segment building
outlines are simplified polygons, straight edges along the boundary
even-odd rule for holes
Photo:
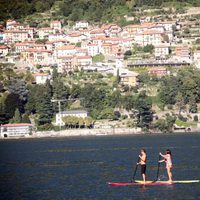
[[[51,65],[55,63],[54,57],[53,56],[53,52],[51,51],[46,50],[42,49],[33,49],[29,48],[31,49],[26,49],[25,51],[21,52],[21,61],[23,61],[30,64],[37,65],[35,64],[44,65]]]
[[[87,29],[89,27],[89,23],[86,21],[80,21],[76,22],[76,23],[74,28],[77,29]]]
[[[91,65],[92,65],[92,57],[90,56],[78,56],[76,57],[77,67],[82,68],[86,68]]]
[[[60,113],[56,113],[56,126],[60,126],[59,125],[63,126],[65,125],[62,119],[64,117],[68,116],[72,116],[80,118],[85,118],[89,116],[87,115],[89,115],[87,111],[83,110],[71,110],[67,111],[64,111]]]
[[[1,47],[0,45],[0,58],[2,56],[6,56],[8,54],[9,50],[10,49],[6,46],[2,45]]]
[[[165,57],[169,56],[169,45],[163,45],[165,44],[161,45],[157,45],[153,47],[155,47],[154,51],[155,53],[155,57],[158,58],[167,58]]]
[[[15,42],[24,42],[25,40],[32,39],[29,36],[28,32],[27,31],[15,30],[7,30],[5,31],[4,32],[4,40],[8,42],[14,43]]]
[[[32,134],[33,128],[32,124],[24,123],[20,123],[18,124],[9,124],[1,125],[0,128],[0,136],[5,138],[8,137],[23,137],[28,136]]]
[[[58,32],[61,32],[62,26],[60,21],[56,20],[55,20],[51,22],[50,25],[51,29],[53,29]]]
[[[132,73],[122,73],[120,76],[120,83],[124,85],[132,86],[136,86],[138,82],[137,83],[138,79],[137,76],[138,78],[138,73],[130,72]]]
[[[96,44],[89,44],[88,43],[87,48],[88,55],[93,56],[97,56],[95,55],[99,54],[99,46]]]
[[[75,55],[76,51],[76,46],[74,45],[66,45],[62,46],[56,49],[56,53],[57,57],[69,56],[70,54],[71,56]]]
[[[169,70],[168,72],[167,69],[163,67],[153,67],[148,69],[148,73],[156,76],[159,78],[160,78],[169,74]]]
[[[36,84],[45,84],[48,79],[50,79],[50,75],[47,73],[35,73],[34,75],[33,73],[34,81]]]
[[[175,55],[178,60],[188,62],[190,61],[190,48],[187,46],[179,46],[175,48]]]

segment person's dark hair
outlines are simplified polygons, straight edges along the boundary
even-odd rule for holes
[[[172,155],[171,150],[167,149],[166,152],[166,154],[168,154]]]
[[[140,150],[146,153],[146,150],[144,149],[142,149]]]

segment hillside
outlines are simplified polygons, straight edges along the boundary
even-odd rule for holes
[[[45,11],[49,11],[52,7],[54,8],[51,14],[55,18],[59,16],[62,16],[68,20],[72,21],[83,20],[87,20],[96,22],[103,21],[101,22],[117,20],[121,17],[119,16],[130,15],[134,15],[138,7],[146,7],[150,6],[153,7],[172,6],[172,2],[164,0],[108,0],[110,1],[104,0],[63,0],[59,1],[55,0],[2,0],[0,4],[0,21],[3,22],[10,18],[19,19],[23,20],[27,16],[36,13],[40,13]],[[177,5],[178,7],[187,6],[200,6],[200,0],[192,1],[194,0],[187,0],[183,2],[182,0],[173,1],[173,7]]]

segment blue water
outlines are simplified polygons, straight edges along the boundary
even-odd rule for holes
[[[130,182],[134,170],[136,161],[141,148],[146,148],[148,155],[148,167],[147,169],[148,179],[155,179],[157,170],[158,153],[168,148],[172,149],[173,157],[173,175],[175,180],[181,180],[200,179],[200,134],[192,134],[184,135],[180,135],[128,136],[106,136],[90,137],[58,138],[11,140],[0,141],[0,199],[4,200],[85,200],[89,199],[94,200],[133,200],[147,200],[195,200],[200,199],[200,183],[188,184],[182,184],[163,186],[151,186],[111,187],[106,184],[110,181],[117,182]],[[159,176],[163,180],[167,179],[166,171],[163,163]],[[140,179],[139,169],[136,178]]]

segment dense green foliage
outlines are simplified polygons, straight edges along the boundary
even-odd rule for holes
[[[63,0],[59,2],[59,10],[55,10],[54,16],[62,15],[68,18],[67,19],[72,21],[83,20],[83,19],[93,21],[101,21],[105,22],[109,21],[118,20],[120,24],[124,24],[122,17],[119,20],[119,16],[123,16],[131,13],[133,14],[135,10],[135,7],[147,6],[160,7],[165,4],[170,5],[172,4],[169,0],[108,0]],[[4,21],[9,18],[20,19],[25,17],[36,12],[42,12],[50,9],[57,0],[1,0],[0,5],[0,21]],[[200,6],[200,0],[188,0],[184,1],[180,0],[173,1],[173,5],[174,4],[177,3],[181,4],[186,5],[187,3],[193,6]]]
[[[0,17],[0,21],[3,21],[10,18],[19,19],[31,14],[35,12],[42,12],[46,10],[49,10],[55,1],[56,0],[1,0],[0,3],[0,13],[1,13]]]

